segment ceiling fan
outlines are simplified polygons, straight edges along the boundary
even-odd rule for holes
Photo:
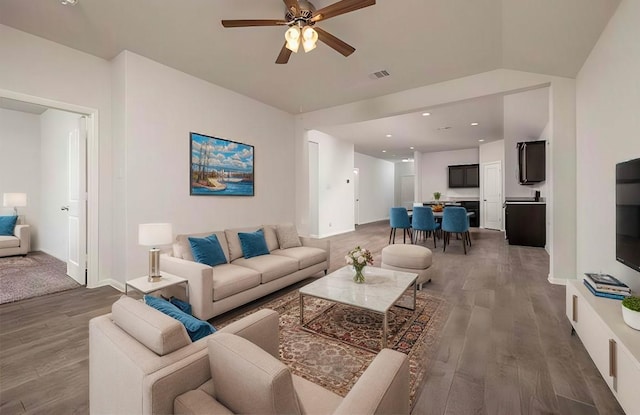
[[[315,48],[318,39],[346,57],[352,54],[356,50],[352,46],[320,28],[315,26],[318,22],[376,4],[376,0],[342,0],[318,10],[307,0],[283,0],[286,6],[285,18],[281,20],[221,20],[222,25],[226,28],[260,26],[289,26],[285,34],[285,42],[276,60],[276,64],[287,64],[292,52],[297,52],[301,43],[306,53]]]

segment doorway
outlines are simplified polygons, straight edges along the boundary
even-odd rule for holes
[[[359,180],[360,182],[359,176],[360,172],[359,168],[354,168],[354,174],[353,178],[354,184],[354,224],[356,228],[359,224],[359,202],[360,198],[359,189]]]
[[[414,194],[414,185],[415,175],[407,175],[405,176],[401,176],[400,181],[400,200],[401,206],[408,208],[406,209],[412,208],[415,197]]]
[[[502,201],[502,180],[501,161],[487,163],[483,163],[482,168],[482,183],[483,181],[482,195],[483,227],[487,229],[502,230],[503,226]]]
[[[57,235],[75,235],[65,240],[60,245],[64,246],[65,260],[67,264],[67,273],[79,283],[90,287],[97,286],[99,281],[98,264],[98,193],[98,148],[97,141],[98,133],[97,110],[79,106],[26,95],[5,90],[0,90],[0,100],[7,101],[11,100],[20,103],[42,107],[45,111],[65,113],[76,118],[76,122],[73,128],[69,128],[64,134],[60,134],[65,144],[64,160],[74,160],[74,162],[59,166],[64,188],[70,192],[64,200],[42,200],[41,204],[64,218],[64,229],[56,228]]]

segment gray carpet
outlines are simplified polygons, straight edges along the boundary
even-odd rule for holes
[[[18,256],[0,258],[0,304],[8,303],[80,287],[78,283],[66,274],[66,264],[54,257],[39,251],[29,253],[26,257]]]

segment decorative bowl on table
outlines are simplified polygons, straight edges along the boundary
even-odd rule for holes
[[[432,211],[435,212],[442,212],[444,208],[444,206],[440,204],[437,204],[432,206]]]

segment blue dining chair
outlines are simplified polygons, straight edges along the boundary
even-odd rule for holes
[[[431,232],[433,234],[434,248],[436,247],[436,231],[440,229],[440,224],[435,221],[432,209],[430,207],[420,206],[415,206],[413,209],[412,228],[413,238],[413,243],[416,243],[420,234],[423,233],[425,240]]]
[[[390,210],[390,225],[391,229],[389,241],[391,245],[393,237],[393,243],[395,243],[396,228],[403,229],[403,242],[406,243],[406,234],[408,233],[410,237],[410,241],[412,239],[411,226],[408,213],[406,208],[402,207],[392,207]]]
[[[446,249],[446,247],[449,243],[451,234],[453,233],[461,235],[463,243],[464,252],[466,256],[467,250],[466,248],[467,244],[471,247],[471,242],[469,230],[469,222],[466,209],[463,207],[444,207],[442,223],[443,239],[443,253]]]

